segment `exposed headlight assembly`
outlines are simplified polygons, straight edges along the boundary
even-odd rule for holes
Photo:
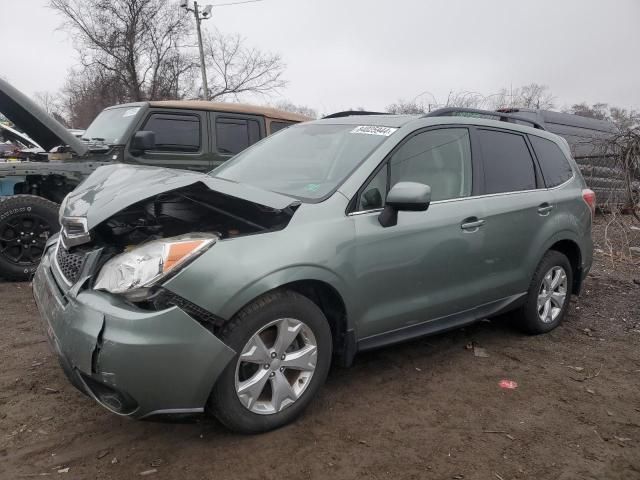
[[[148,294],[148,289],[172,274],[204,252],[219,239],[216,235],[204,233],[193,233],[191,234],[151,241],[114,257],[105,263],[100,271],[94,286],[95,290],[103,290],[116,294],[121,294],[131,301],[143,300]]]

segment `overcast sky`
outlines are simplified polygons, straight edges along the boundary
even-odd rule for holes
[[[241,33],[249,45],[281,54],[287,65],[286,76],[289,85],[281,92],[281,97],[326,113],[353,107],[381,109],[401,98],[412,99],[422,92],[429,91],[418,99],[430,104],[433,95],[442,103],[450,90],[495,93],[501,88],[536,82],[550,86],[559,107],[584,100],[640,109],[640,0],[386,0],[264,0],[257,3],[214,8],[213,19],[204,22],[205,28],[217,28],[226,33]],[[63,85],[68,68],[78,62],[71,40],[66,33],[57,29],[61,20],[47,6],[48,0],[0,0],[1,33],[3,41],[0,74],[28,94],[46,90],[55,91]],[[238,0],[214,0],[214,4]]]

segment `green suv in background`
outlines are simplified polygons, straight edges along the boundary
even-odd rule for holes
[[[0,164],[0,278],[11,280],[31,280],[40,260],[47,238],[59,230],[58,215],[59,204],[65,196],[100,166],[122,163],[137,165],[148,165],[207,172],[261,139],[293,124],[309,120],[306,116],[267,107],[193,100],[175,101],[149,101],[117,105],[104,109],[78,138],[13,86],[0,78],[0,112],[26,132],[41,148],[35,160]],[[52,148],[58,151],[46,155]]]
[[[139,418],[161,414],[210,411],[227,427],[242,432],[263,432],[293,421],[319,392],[333,360],[349,366],[357,352],[464,325],[497,314],[517,309],[514,319],[529,333],[549,332],[561,322],[590,267],[592,256],[591,226],[595,200],[572,159],[566,141],[517,116],[504,114],[502,121],[434,113],[424,117],[380,115],[342,115],[290,127],[259,142],[208,174],[126,165],[101,167],[65,199],[61,207],[62,232],[49,241],[32,285],[48,335],[72,383],[114,413]]]

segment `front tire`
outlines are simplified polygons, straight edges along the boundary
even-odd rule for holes
[[[59,230],[58,213],[58,205],[44,198],[32,195],[17,195],[8,197],[0,197],[0,277],[10,280],[29,280],[34,273],[41,259],[47,239]]]
[[[330,365],[332,352],[332,335],[326,318],[317,305],[307,298],[295,292],[284,290],[265,294],[241,310],[223,329],[220,335],[221,340],[237,353],[218,379],[210,397],[209,407],[220,422],[230,429],[242,433],[261,433],[283,426],[293,421],[310,403],[326,380]]]
[[[519,311],[520,325],[525,332],[532,334],[539,334],[549,332],[558,326],[563,320],[569,308],[571,292],[571,287],[573,283],[573,272],[571,264],[566,256],[558,251],[550,250],[544,256],[538,266],[531,282],[526,301]]]

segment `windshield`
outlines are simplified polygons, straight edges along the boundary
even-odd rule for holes
[[[322,198],[339,186],[354,169],[396,129],[387,127],[326,124],[301,124],[283,130],[241,153],[211,172],[213,176],[304,199],[313,200]]]
[[[113,144],[122,144],[127,143],[123,137],[131,123],[140,109],[140,107],[120,107],[104,110],[97,116],[82,135],[82,139],[86,141]]]

